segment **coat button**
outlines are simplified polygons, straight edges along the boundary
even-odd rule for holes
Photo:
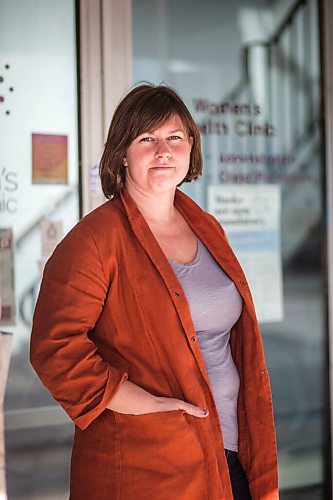
[[[267,373],[267,370],[266,369],[262,369],[261,372],[263,375]]]
[[[196,341],[196,337],[194,336],[192,336],[191,339],[191,341],[195,342]]]
[[[178,296],[180,296],[180,291],[175,291],[175,295]]]
[[[241,285],[245,285],[245,281],[243,280],[239,280],[239,282]]]

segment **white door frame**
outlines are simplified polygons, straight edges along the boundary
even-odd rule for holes
[[[106,138],[112,114],[121,97],[126,93],[132,83],[132,19],[131,0],[80,0],[80,62],[81,72],[80,76],[81,120],[82,190],[82,206],[84,215],[106,200],[101,192],[97,167]]]

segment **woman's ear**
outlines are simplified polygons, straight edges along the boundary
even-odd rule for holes
[[[123,158],[123,164],[126,168],[128,165],[127,160],[125,155]]]

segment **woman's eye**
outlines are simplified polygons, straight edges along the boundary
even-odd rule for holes
[[[175,135],[171,136],[167,139],[174,140],[179,140],[183,139],[179,136]]]
[[[139,142],[150,142],[154,140],[152,137],[148,136],[141,138]]]

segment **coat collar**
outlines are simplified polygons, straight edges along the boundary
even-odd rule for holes
[[[135,235],[161,275],[169,288],[170,289],[175,291],[179,288],[178,283],[179,283],[175,276],[173,271],[165,255],[149,227],[149,226],[134,201],[130,196],[126,188],[124,186],[119,194],[129,222]]]
[[[175,206],[181,213],[191,228],[204,244],[221,267],[235,283],[241,295],[245,299],[247,295],[245,287],[246,279],[242,270],[234,254],[229,245],[222,229],[217,222],[189,197],[177,188],[175,195]],[[179,288],[179,283],[169,262],[150,229],[146,221],[125,187],[120,192],[120,197],[128,218],[130,224],[134,233],[162,276],[168,287],[172,289]]]

